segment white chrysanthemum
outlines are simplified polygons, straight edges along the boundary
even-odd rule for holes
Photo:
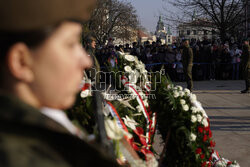
[[[124,69],[126,72],[132,72],[132,68],[129,66],[125,66]]]
[[[182,98],[185,94],[183,91],[180,91],[179,93]]]
[[[199,113],[197,116],[198,123],[199,122],[203,121],[202,120],[202,117]]]
[[[189,110],[189,106],[187,104],[183,104],[185,105],[182,105],[182,107],[184,111],[188,111]]]
[[[195,103],[193,102],[197,101],[197,98],[195,94],[190,94],[190,99],[191,103]]]
[[[176,86],[175,88],[180,91],[182,91],[184,89],[180,86]]]
[[[190,138],[191,141],[195,141],[196,139],[196,135],[193,133],[191,133]]]
[[[190,90],[186,88],[184,89],[184,93],[186,93],[188,95],[190,95]]]
[[[135,57],[131,55],[125,55],[124,57],[127,61],[134,62],[135,61]]]
[[[193,106],[192,108],[191,106],[192,113],[194,114],[198,112],[198,108]]]
[[[183,99],[181,99],[180,102],[182,105],[186,104],[186,101]]]
[[[179,97],[179,92],[175,90],[173,93],[173,95],[175,98]]]
[[[91,90],[87,89],[83,91],[82,90],[80,96],[83,98],[93,95],[91,94]]]
[[[197,117],[193,115],[191,117],[191,122],[195,123],[197,121]]]
[[[206,118],[203,118],[202,123],[204,126],[204,127],[208,127],[208,122]]]
[[[137,126],[138,124],[134,119],[130,118],[126,115],[125,119],[124,117],[122,118],[124,121],[125,125],[133,130],[137,129],[136,128],[136,124]]]

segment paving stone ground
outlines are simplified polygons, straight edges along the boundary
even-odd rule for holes
[[[235,160],[239,163],[241,167],[250,167],[250,94],[241,94],[240,90],[244,89],[244,82],[240,80],[234,81],[236,80],[219,81],[200,81],[194,82],[194,92],[197,96],[198,101],[200,101],[203,107],[207,113],[210,119],[211,128],[216,145],[215,149],[217,150],[221,156],[230,160]],[[155,142],[155,148],[159,154],[163,146],[160,139],[159,135],[156,135]],[[185,83],[174,83],[180,85],[185,87]]]

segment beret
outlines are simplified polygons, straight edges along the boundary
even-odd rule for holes
[[[244,42],[245,41],[249,41],[249,38],[243,38],[242,42],[243,41]]]
[[[58,23],[63,20],[72,19],[82,22],[86,21],[90,18],[92,10],[95,8],[96,0],[0,0],[0,31],[17,32],[33,30],[41,28]]]

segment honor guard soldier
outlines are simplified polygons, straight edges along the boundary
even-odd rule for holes
[[[83,71],[91,66],[92,62],[80,43],[82,27],[80,23],[89,19],[91,12],[95,6],[95,0],[1,0],[0,3],[0,101],[0,167],[91,167],[101,166],[112,167],[118,165],[108,156],[95,147],[68,132],[64,126],[41,112],[41,107],[48,107],[56,109],[65,109],[71,106],[74,102],[76,95],[79,91],[79,86],[83,76]]]
[[[187,84],[187,88],[191,90],[189,91],[192,91],[193,87],[192,72],[193,60],[193,53],[192,49],[189,45],[189,40],[185,39],[184,38],[183,43],[182,58],[183,70]]]
[[[245,81],[245,89],[240,92],[243,93],[249,93],[250,91],[250,53],[249,38],[248,40],[247,38],[243,40],[243,49],[241,63],[242,61],[242,67],[243,77]]]

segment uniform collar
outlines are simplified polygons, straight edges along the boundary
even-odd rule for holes
[[[44,115],[37,109],[23,102],[23,101],[16,97],[12,95],[8,94],[0,93],[0,121],[4,121],[15,124],[15,123],[28,125],[29,126],[37,127],[51,130],[63,133],[69,133],[66,129],[59,124],[53,120]]]

